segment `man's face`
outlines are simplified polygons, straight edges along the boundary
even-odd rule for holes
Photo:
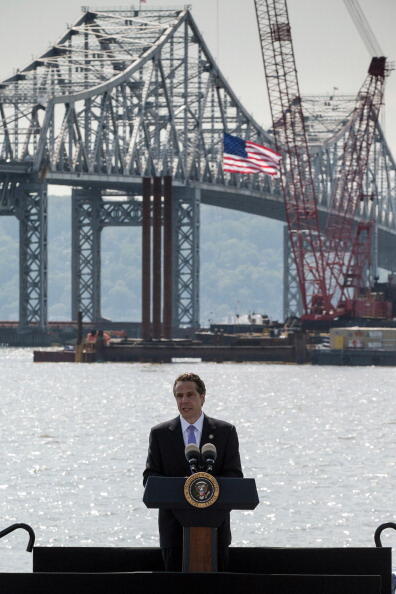
[[[196,383],[193,381],[181,381],[176,384],[174,392],[179,412],[184,419],[189,423],[193,423],[200,417],[203,403],[205,399],[205,395],[199,394]]]

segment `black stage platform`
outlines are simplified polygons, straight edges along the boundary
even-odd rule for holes
[[[0,592],[6,594],[27,594],[31,592],[38,594],[80,594],[108,594],[151,592],[171,593],[213,591],[220,588],[221,592],[251,594],[258,592],[267,594],[391,594],[391,548],[266,548],[230,547],[230,573],[206,574],[170,574],[164,572],[159,548],[128,548],[34,547],[33,552],[33,574],[0,574]]]
[[[206,573],[192,574],[151,572],[149,573],[55,573],[13,574],[0,574],[0,590],[2,594],[158,594],[201,594],[205,593],[230,594],[379,594],[381,590],[381,576],[291,575],[274,575],[222,573]]]

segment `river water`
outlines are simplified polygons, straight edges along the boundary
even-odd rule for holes
[[[156,512],[143,507],[141,477],[145,462],[149,427],[178,414],[171,391],[174,378],[187,369],[199,373],[207,384],[206,413],[230,421],[237,425],[244,475],[256,478],[260,499],[260,506],[254,511],[232,513],[233,544],[241,546],[372,546],[375,528],[381,523],[396,520],[396,416],[395,395],[396,369],[376,367],[359,368],[256,364],[179,363],[175,364],[33,364],[31,349],[1,349],[0,354],[1,408],[0,530],[15,522],[26,522],[34,528],[38,546],[158,546]],[[18,531],[0,540],[0,571],[32,571],[31,555],[25,552],[28,534]],[[383,544],[396,547],[396,535],[387,530],[383,535]]]

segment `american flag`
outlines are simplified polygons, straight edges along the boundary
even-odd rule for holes
[[[251,141],[247,141],[232,135],[225,133],[224,138],[223,167],[225,172],[240,173],[264,173],[273,176],[278,176],[279,174],[281,155],[272,149]]]

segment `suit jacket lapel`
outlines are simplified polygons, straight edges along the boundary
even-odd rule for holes
[[[216,446],[216,425],[214,419],[211,418],[204,415],[204,419],[201,440],[201,447],[207,443],[212,443]]]
[[[182,434],[180,418],[179,416],[169,422],[168,427],[170,438],[169,442],[172,448],[174,460],[176,465],[180,465],[181,464],[186,465],[184,453],[185,448]]]

